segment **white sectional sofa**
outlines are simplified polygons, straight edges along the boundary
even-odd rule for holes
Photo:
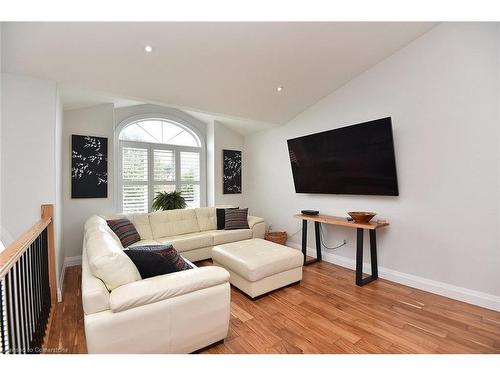
[[[230,309],[230,296],[229,273],[223,268],[214,266],[197,268],[142,280],[135,266],[124,252],[119,240],[106,224],[105,218],[93,216],[85,223],[82,260],[82,296],[87,347],[89,353],[190,353],[227,337]],[[135,226],[142,239],[133,245],[172,243],[185,259],[195,261],[211,258],[211,251],[214,246],[252,238],[263,238],[265,230],[264,219],[248,216],[250,229],[228,230],[217,230],[215,208],[192,209],[165,211],[148,214],[113,215],[118,216],[127,216]]]

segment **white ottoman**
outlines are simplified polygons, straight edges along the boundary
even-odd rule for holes
[[[253,298],[301,280],[302,276],[303,255],[300,251],[262,239],[257,238],[215,246],[212,251],[213,264],[225,268],[230,274],[230,283],[248,295]]]

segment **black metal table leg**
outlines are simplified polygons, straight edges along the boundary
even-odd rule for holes
[[[378,276],[378,266],[377,257],[376,236],[376,230],[372,229],[370,231],[370,246],[371,262],[372,278],[377,280]]]
[[[376,248],[376,235],[374,229],[370,229],[370,245],[371,267],[372,275],[363,279],[363,237],[364,233],[362,228],[357,228],[356,265],[356,285],[361,286],[365,285],[370,282],[376,280],[378,277],[378,270]]]
[[[304,261],[304,265],[306,264],[306,260],[307,244],[307,220],[302,220],[302,250]]]
[[[321,251],[320,231],[319,222],[315,222],[316,249],[317,257],[318,258],[307,261],[306,259],[307,251],[307,220],[303,220],[302,223],[302,252],[304,256],[304,265],[308,265],[322,260]]]
[[[315,221],[315,231],[316,249],[317,261],[321,261],[322,259],[321,243],[320,230],[320,224],[319,222]]]

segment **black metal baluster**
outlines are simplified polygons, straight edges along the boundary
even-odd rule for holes
[[[48,255],[47,232],[47,228],[43,232],[43,240],[42,244],[43,248],[43,258],[44,280],[45,291],[44,296],[44,306],[45,310],[42,330],[44,333],[48,322],[48,319],[50,311],[50,287],[49,283],[48,262]]]
[[[27,258],[27,288],[29,304],[29,311],[28,309],[30,320],[29,318],[30,330],[30,340],[29,344],[30,348],[33,348],[33,339],[35,330],[34,319],[34,306],[32,282],[33,280],[32,256],[32,252],[34,244],[33,242],[28,248],[26,252]]]
[[[16,262],[13,268],[15,277],[14,290],[15,294],[16,312],[16,324],[18,328],[17,330],[18,338],[18,345],[15,349],[17,354],[21,354],[24,347],[24,334],[22,317],[23,315],[22,310],[22,306],[20,292],[20,269],[19,262]]]
[[[35,273],[36,307],[36,332],[35,347],[40,347],[41,343],[41,309],[42,311],[41,304],[41,279],[40,277],[41,273],[40,250],[40,245],[41,241],[40,236],[36,239],[34,252],[35,254]]]
[[[28,272],[26,268],[26,253],[24,253],[19,260],[21,264],[21,296],[23,304],[24,333],[24,352],[25,354],[29,352],[29,347],[30,337],[28,309],[29,308],[28,303],[28,293],[26,289],[26,275]]]
[[[33,251],[34,243],[30,245],[30,246],[28,254],[28,263],[29,273],[28,271],[29,279],[29,287],[30,305],[31,327],[32,333],[30,345],[33,347],[33,340],[35,329],[35,322],[34,305],[34,301],[33,278]]]
[[[5,330],[4,323],[5,325],[4,316],[4,303],[3,292],[5,283],[3,279],[1,279],[0,282],[0,349],[2,354],[6,354],[6,343]]]
[[[10,353],[15,353],[14,349],[17,347],[17,328],[14,321],[15,311],[15,306],[13,298],[14,293],[13,293],[12,270],[11,268],[7,274],[5,278],[6,288],[6,295],[7,315],[8,329],[9,349]]]
[[[40,333],[39,331],[40,339],[39,344],[42,345],[43,337],[43,321],[45,312],[44,305],[44,301],[43,297],[44,293],[43,272],[43,236],[44,235],[40,234],[40,240],[38,248],[39,271],[40,293],[40,316],[38,319]]]
[[[20,353],[24,354],[26,346],[25,323],[24,315],[25,316],[23,300],[22,291],[22,266],[20,261],[16,262],[16,268],[17,294],[17,298],[19,309],[18,320],[20,327],[20,333],[21,337],[20,342],[21,344],[20,349]]]
[[[26,342],[26,352],[29,353],[31,352],[31,345],[30,347],[32,336],[32,332],[30,310],[30,298],[28,286],[28,275],[29,271],[28,264],[28,253],[29,247],[23,255],[21,259],[23,267],[23,275],[22,273],[23,280],[22,285],[23,283],[23,288],[22,292],[23,296],[23,301],[25,308],[24,313],[25,311],[25,317],[24,315],[25,320]]]
[[[31,296],[32,311],[33,333],[31,345],[34,348],[36,348],[37,321],[36,298],[36,268],[35,263],[36,259],[35,257],[36,249],[35,251],[36,243],[36,239],[32,245],[31,244],[30,251],[30,266],[31,270],[30,274],[31,276],[30,280]]]

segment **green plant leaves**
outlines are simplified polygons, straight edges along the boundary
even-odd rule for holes
[[[165,192],[157,192],[153,200],[152,207],[153,211],[166,210],[181,209],[186,208],[187,205],[184,198],[179,191],[168,192],[164,191]]]

